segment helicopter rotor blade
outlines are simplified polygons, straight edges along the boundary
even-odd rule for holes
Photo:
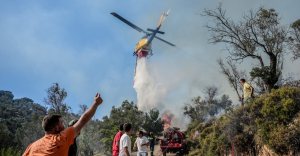
[[[136,30],[140,32],[142,32],[146,34],[147,34],[149,33],[145,31],[132,23],[127,20],[116,13],[114,12],[110,13],[117,18],[131,27]]]
[[[154,36],[155,38],[160,40],[172,46],[176,46],[175,45],[169,42],[158,37]]]

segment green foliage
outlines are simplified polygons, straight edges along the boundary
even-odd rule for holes
[[[121,124],[128,123],[132,124],[132,134],[134,134],[139,131],[145,120],[145,116],[143,111],[138,110],[137,106],[133,102],[129,102],[127,100],[123,101],[121,106],[117,108],[113,105],[109,118],[108,116],[104,116],[100,122],[100,129],[102,130],[99,130],[101,140],[102,150],[101,152],[105,154],[111,154],[113,141],[115,135],[119,130],[118,131],[120,123]],[[130,137],[132,142],[132,148],[135,141],[136,137],[135,135],[131,135]],[[153,111],[153,117],[156,117],[156,111]]]
[[[145,121],[143,125],[142,126],[143,129],[147,131],[145,132],[152,132],[157,135],[157,134],[161,133],[164,129],[163,122],[161,119],[160,117],[159,119],[159,114],[160,114],[158,109],[154,108],[150,110],[148,111],[150,112],[145,113]]]
[[[143,124],[144,120],[144,113],[138,109],[137,105],[132,102],[127,101],[129,100],[125,100],[124,102],[123,100],[121,107],[117,108],[116,109],[114,105],[112,108],[109,119],[111,123],[115,124],[113,125],[118,125],[126,123],[128,123],[132,124],[132,128],[133,132],[136,132],[140,130],[140,126]]]
[[[2,133],[0,134],[0,138],[1,142],[5,144],[5,148],[1,145],[0,149],[11,147],[14,149],[18,149],[22,152],[29,144],[24,143],[25,138],[36,138],[34,133],[38,130],[34,128],[37,124],[31,124],[33,125],[27,127],[24,125],[28,125],[28,124],[33,122],[34,120],[35,115],[38,116],[43,113],[39,110],[35,109],[35,107],[33,107],[38,105],[39,104],[34,103],[34,101],[28,98],[14,99],[13,100],[14,95],[11,92],[7,91],[0,91],[0,128]],[[28,128],[33,128],[33,133],[25,133],[24,130]],[[3,142],[2,141],[3,140],[8,137],[7,136],[8,134],[9,139]],[[39,105],[41,109],[43,107]],[[19,132],[22,130],[22,133]]]
[[[226,139],[222,133],[223,128],[224,130],[224,117],[221,118],[217,120],[214,118],[212,118],[205,122],[201,123],[191,131],[190,135],[188,135],[188,144],[194,144],[188,148],[191,152],[190,151],[189,155],[207,155],[209,156],[224,155],[226,151],[225,149],[229,147],[230,146]],[[195,135],[195,131],[196,132],[200,133],[197,135]]]
[[[219,113],[221,111],[226,109],[226,108],[231,106],[232,102],[229,98],[229,96],[228,95],[224,95],[219,99],[217,96],[219,92],[218,88],[215,86],[209,86],[204,89],[204,92],[206,96],[203,100],[200,96],[199,96],[191,100],[191,103],[186,103],[184,107],[183,106],[184,114],[184,115],[188,116],[191,120],[192,124],[194,122],[199,124],[200,123],[204,121],[208,116],[212,117]]]
[[[269,95],[265,95],[254,100],[247,106],[234,109],[233,107],[228,107],[229,114],[221,115],[217,121],[213,118],[196,126],[192,122],[187,131],[187,134],[190,152],[190,155],[219,155],[230,154],[231,148],[231,143],[234,143],[235,149],[239,154],[248,155],[258,155],[262,150],[261,148],[266,144],[274,153],[281,155],[287,155],[289,154],[296,155],[300,153],[300,144],[298,141],[300,138],[300,88],[290,88],[286,87],[277,90],[273,90]],[[196,132],[200,133],[197,137]]]
[[[21,155],[21,153],[18,149],[14,149],[10,147],[6,149],[2,148],[0,151],[0,156],[16,156]]]
[[[10,144],[6,144],[10,142],[9,132],[6,127],[5,124],[0,124],[0,149],[4,149],[8,147],[7,146]]]
[[[50,114],[61,114],[65,126],[66,128],[70,120],[81,118],[79,114],[72,113],[70,108],[64,101],[67,95],[66,90],[60,87],[58,83],[54,83],[51,87],[47,89],[47,97],[43,100],[50,108],[44,107],[30,99],[29,98],[13,99],[14,95],[9,91],[0,91],[0,153],[7,155],[20,155],[20,153],[24,152],[28,145],[43,137],[45,133],[42,128],[42,120],[45,115]],[[146,118],[144,112],[140,111],[134,103],[125,100],[120,107],[117,108],[113,106],[109,117],[107,116],[103,117],[102,121],[97,119],[89,121],[83,128],[80,134],[77,138],[78,152],[81,155],[91,155],[100,154],[111,155],[111,148],[115,134],[118,132],[119,124],[131,123],[133,127],[133,133],[139,131],[144,122],[145,118]],[[156,132],[161,128],[160,120],[158,117],[159,112],[155,110],[148,113],[150,113],[151,121],[155,122]],[[88,108],[87,105],[80,105],[80,114],[84,113]],[[132,144],[134,144],[136,137],[135,135],[131,136]]]
[[[105,151],[107,152],[112,151],[112,146],[114,138],[117,133],[118,131],[119,133],[119,126],[117,125],[111,124],[113,123],[108,123],[108,127],[111,127],[107,129],[102,129],[101,128],[100,133],[105,136],[101,139],[100,143],[101,142],[104,146],[105,144],[104,148],[104,152]]]
[[[262,139],[264,143],[265,143],[277,153],[283,154],[287,153],[291,149],[298,149],[299,144],[294,144],[290,137],[290,126],[295,125],[293,124],[298,124],[298,120],[295,119],[299,118],[298,114],[300,110],[300,89],[294,88],[288,88],[287,87],[277,90],[273,90],[271,94],[267,96],[262,97],[254,101],[251,110],[253,114],[260,109],[260,114],[255,114],[256,118],[255,123],[256,121],[259,131],[259,135]],[[300,131],[296,130],[296,134],[300,135]],[[293,123],[294,120],[297,121]]]

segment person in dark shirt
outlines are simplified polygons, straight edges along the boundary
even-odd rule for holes
[[[69,148],[68,156],[77,156],[77,149],[76,138],[78,137],[74,138],[74,142]],[[75,119],[71,121],[68,125],[68,127],[70,127],[74,125],[78,120]],[[81,133],[77,134],[80,135],[80,134]]]
[[[149,143],[150,148],[151,156],[153,156],[153,154],[155,143],[156,140],[160,140],[158,139],[157,139],[153,136],[153,132],[150,132],[150,133],[148,137],[149,142],[150,144]]]

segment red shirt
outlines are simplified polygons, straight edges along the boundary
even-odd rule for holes
[[[116,142],[119,141],[120,141],[121,137],[123,134],[120,132],[119,132],[115,135],[113,143],[113,156],[118,156],[119,154],[119,148],[120,147],[116,146]]]

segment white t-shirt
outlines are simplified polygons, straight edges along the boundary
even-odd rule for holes
[[[144,135],[142,138],[138,137],[135,142],[136,143],[138,148],[138,152],[147,152],[147,146],[146,145],[142,146],[141,145],[149,142],[149,141]]]
[[[126,147],[128,147],[128,151],[130,156],[131,154],[131,141],[129,136],[125,133],[124,133],[121,138],[120,141],[120,145],[119,156],[126,156],[126,155],[123,148]]]

